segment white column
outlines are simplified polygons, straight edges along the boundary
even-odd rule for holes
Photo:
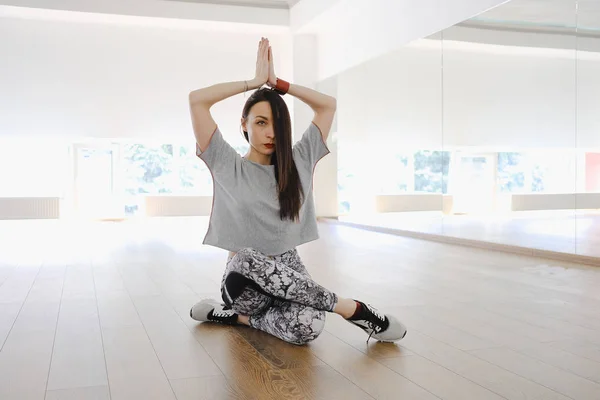
[[[318,82],[318,52],[316,35],[294,35],[293,42],[293,67],[294,73],[293,82],[325,93],[335,97],[337,93],[337,78],[331,78],[324,82]],[[337,216],[337,148],[335,140],[337,125],[334,121],[327,143],[331,153],[321,160],[316,167],[314,177],[314,190],[316,213],[318,217],[332,217]],[[310,124],[314,114],[312,110],[300,100],[294,99],[293,114],[294,141],[297,141]]]
[[[322,217],[334,217],[338,216],[338,164],[337,139],[338,135],[337,128],[337,115],[334,119],[327,143],[330,153],[320,161],[316,168],[314,181],[315,193],[315,203],[317,216]],[[337,77],[334,77],[318,83],[317,90],[330,96],[337,97]]]

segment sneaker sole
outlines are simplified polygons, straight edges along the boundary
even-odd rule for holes
[[[389,340],[377,339],[379,342],[386,343],[395,343],[401,340],[406,336],[407,332],[407,330],[406,330],[401,338],[393,340]]]

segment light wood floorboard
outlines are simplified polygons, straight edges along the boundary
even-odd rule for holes
[[[0,400],[262,399],[551,399],[599,399],[600,389],[600,268],[419,240],[320,223],[321,239],[299,247],[300,255],[315,280],[344,297],[358,298],[400,318],[410,329],[405,339],[396,344],[378,343],[336,315],[328,315],[324,333],[308,346],[294,346],[247,327],[229,327],[198,323],[189,317],[189,308],[203,297],[217,298],[227,252],[201,245],[207,221],[201,218],[176,218],[116,223],[80,223],[72,225],[58,221],[24,222],[20,235],[7,234],[19,224],[0,224],[0,236],[6,239],[0,257]]]

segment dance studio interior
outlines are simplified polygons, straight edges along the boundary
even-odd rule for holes
[[[0,400],[69,400],[370,399],[449,400],[525,399],[600,400],[600,0],[0,0]],[[260,38],[269,38],[276,76],[336,98],[335,116],[326,143],[329,153],[315,164],[311,193],[320,237],[296,248],[313,280],[343,298],[359,299],[400,320],[407,328],[406,336],[395,342],[377,341],[336,313],[328,313],[319,337],[303,345],[294,345],[252,327],[192,320],[190,308],[204,298],[222,301],[222,279],[229,251],[203,243],[210,226],[215,180],[199,153],[190,115],[190,92],[220,83],[254,79]],[[252,91],[243,90],[209,110],[224,138],[241,157],[251,150],[241,130],[242,110]],[[282,96],[290,112],[293,143],[299,141],[315,116],[312,108],[290,94]]]

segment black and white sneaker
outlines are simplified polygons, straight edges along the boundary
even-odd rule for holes
[[[386,342],[393,342],[398,341],[404,338],[407,332],[406,327],[394,317],[390,315],[385,315],[372,306],[355,300],[360,305],[361,309],[356,316],[347,320],[351,323],[359,327],[369,335],[369,339],[367,341],[372,337],[379,341]]]
[[[234,311],[222,304],[214,300],[208,299],[204,299],[192,307],[190,311],[190,317],[195,320],[202,322],[215,322],[230,325],[236,325],[238,316]]]

